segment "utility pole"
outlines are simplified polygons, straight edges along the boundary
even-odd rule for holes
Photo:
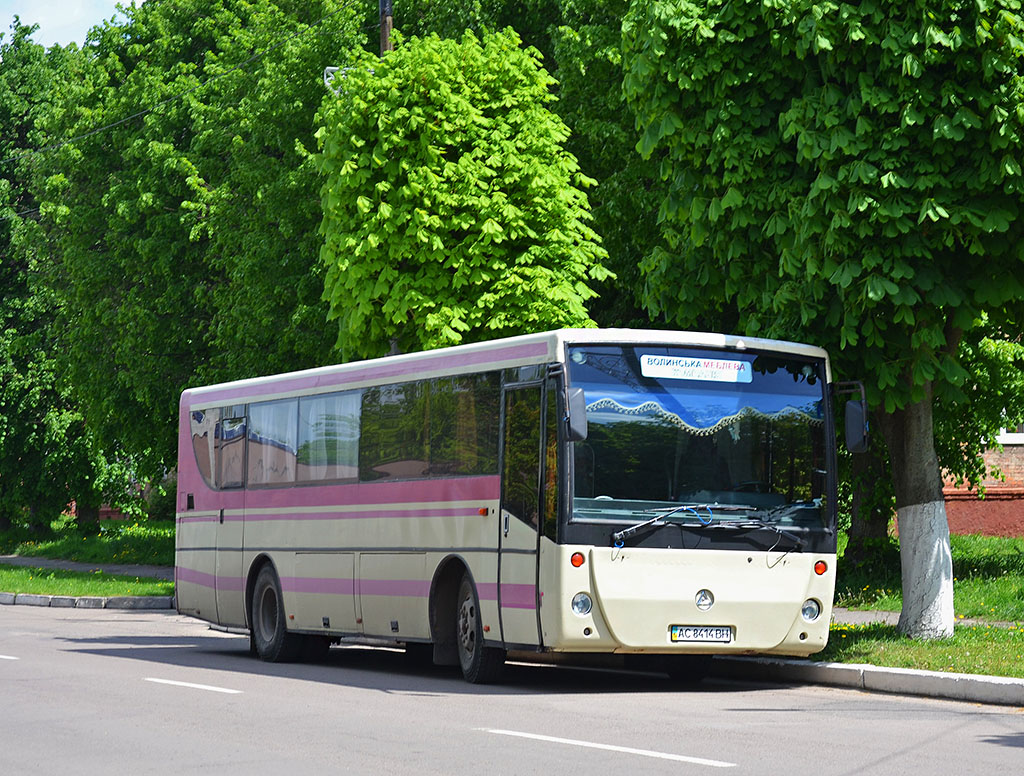
[[[391,32],[393,28],[393,0],[379,0],[380,32],[380,49],[382,58],[386,51],[393,51],[393,45],[391,41]]]

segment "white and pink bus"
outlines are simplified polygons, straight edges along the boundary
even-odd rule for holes
[[[469,682],[495,680],[508,653],[614,653],[663,656],[665,671],[691,671],[687,656],[736,653],[806,655],[824,648],[828,634],[836,568],[836,461],[828,359],[822,349],[792,343],[701,333],[582,329],[550,332],[185,390],[180,403],[176,562],[178,612],[251,633],[252,648],[262,659],[276,661],[321,653],[340,639],[383,641],[428,652],[437,664],[459,665]]]

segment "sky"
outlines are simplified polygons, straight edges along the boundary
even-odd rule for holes
[[[72,41],[82,45],[90,28],[115,15],[118,0],[0,0],[0,31],[8,33],[14,16],[18,15],[23,24],[38,24],[39,28],[31,39],[47,48],[57,42],[64,46]],[[122,4],[130,5],[132,0],[122,0]]]

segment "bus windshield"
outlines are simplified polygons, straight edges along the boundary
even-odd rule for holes
[[[826,503],[828,456],[825,428],[825,362],[793,354],[655,346],[586,346],[569,347],[569,383],[583,388],[587,407],[588,439],[574,443],[572,521],[638,523],[663,514],[666,522],[690,523],[697,527],[758,522],[812,530],[830,527],[832,518]]]

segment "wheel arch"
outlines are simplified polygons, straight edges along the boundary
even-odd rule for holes
[[[429,621],[431,637],[433,644],[433,660],[436,665],[460,665],[455,635],[456,631],[456,605],[460,581],[465,574],[473,578],[469,565],[463,557],[457,554],[451,554],[443,559],[436,568],[432,578],[429,596]]]

